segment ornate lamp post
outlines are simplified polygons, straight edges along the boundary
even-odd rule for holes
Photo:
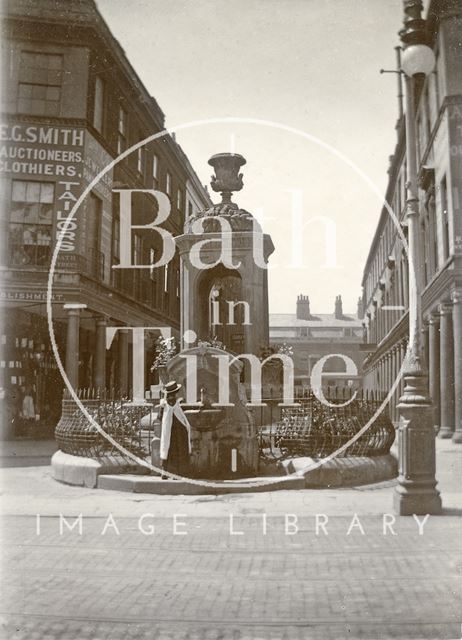
[[[422,319],[421,315],[422,261],[420,246],[420,233],[415,124],[415,80],[432,72],[435,61],[433,51],[426,43],[425,22],[421,17],[422,0],[403,0],[405,13],[404,28],[400,33],[403,44],[402,69],[405,75],[406,108],[405,113],[407,173],[406,217],[408,226],[409,260],[409,345],[404,376],[405,385],[403,394],[398,405],[400,416],[399,435],[399,471],[398,484],[394,496],[394,508],[399,515],[426,514],[439,514],[442,508],[440,495],[436,488],[435,467],[435,436],[433,425],[431,404],[428,395],[428,377],[423,365],[421,335]]]

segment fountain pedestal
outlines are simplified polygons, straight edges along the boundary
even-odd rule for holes
[[[257,431],[251,412],[246,406],[247,399],[240,378],[243,365],[240,361],[230,362],[229,389],[229,398],[232,406],[218,407],[211,406],[218,401],[218,362],[217,355],[228,355],[231,361],[233,356],[222,350],[211,347],[199,346],[188,350],[184,350],[168,363],[168,373],[170,378],[182,384],[182,391],[185,395],[187,389],[186,358],[196,357],[197,389],[202,389],[202,401],[195,404],[181,404],[191,425],[192,452],[190,459],[190,467],[187,473],[188,477],[217,480],[253,476],[258,472],[259,453]],[[158,454],[158,436],[153,442],[153,465],[160,466]]]

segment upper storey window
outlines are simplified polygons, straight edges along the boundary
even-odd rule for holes
[[[52,236],[52,220],[54,197],[54,184],[46,182],[13,180],[12,185],[11,210],[9,235],[10,248],[10,263],[14,265],[45,265],[49,263]]]
[[[118,154],[120,154],[127,149],[127,131],[128,115],[126,111],[121,107],[119,107],[118,126]]]
[[[171,175],[167,172],[165,176],[165,191],[167,195],[171,196]]]
[[[93,125],[96,130],[101,133],[103,132],[104,112],[104,83],[101,77],[97,76],[95,80],[94,102],[93,121]]]
[[[18,112],[25,114],[54,116],[59,115],[61,98],[61,93],[63,58],[58,54],[50,54],[28,51],[22,51],[21,56],[19,74],[18,97]]]

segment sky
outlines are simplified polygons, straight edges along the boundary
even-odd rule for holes
[[[181,128],[176,136],[204,185],[209,183],[212,169],[206,162],[214,153],[231,151],[244,155],[244,190],[234,194],[233,200],[256,216],[272,239],[276,249],[270,259],[269,278],[270,313],[294,313],[297,294],[309,294],[313,313],[333,313],[335,296],[341,293],[346,313],[356,311],[364,266],[381,209],[390,157],[396,144],[397,94],[395,74],[380,74],[380,68],[396,69],[395,51],[402,22],[402,0],[129,0],[96,0],[99,10],[149,92],[155,97],[166,116],[166,125],[171,128],[202,120],[202,124]]]

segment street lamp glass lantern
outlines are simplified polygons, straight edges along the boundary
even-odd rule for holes
[[[423,74],[428,75],[433,71],[435,64],[435,56],[433,51],[429,46],[421,44],[416,44],[408,47],[403,51],[401,61],[401,68],[407,76],[411,77],[417,74]]]

